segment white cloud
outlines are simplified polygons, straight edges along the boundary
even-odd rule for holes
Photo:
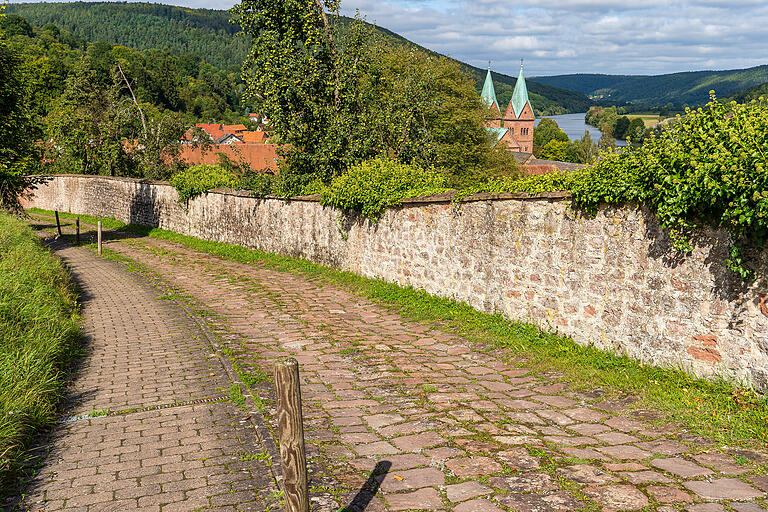
[[[392,0],[342,0],[342,14],[353,15],[356,8],[380,25],[399,33],[419,44],[484,68],[490,58],[496,70],[510,74],[515,74],[520,58],[525,56],[528,75],[545,75],[583,72],[590,73],[651,74],[704,69],[729,69],[768,64],[768,54],[763,50],[768,44],[768,3],[764,0],[644,0],[632,2],[625,0],[520,0],[511,3],[505,0],[435,0],[424,2]]]

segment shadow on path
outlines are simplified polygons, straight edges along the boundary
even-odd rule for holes
[[[371,473],[367,480],[349,504],[341,509],[340,512],[364,512],[378,491],[382,481],[391,468],[392,463],[386,460],[378,462],[376,466]]]

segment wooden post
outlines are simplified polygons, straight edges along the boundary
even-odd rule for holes
[[[62,236],[61,225],[60,227],[59,212],[57,211],[55,211],[55,215],[57,227],[58,237],[61,238]]]
[[[76,217],[76,245],[79,245],[80,243],[80,224],[79,217],[80,216]]]
[[[298,362],[293,358],[284,358],[276,362],[274,366],[277,400],[277,415],[279,431],[279,445],[282,464],[284,498],[287,512],[309,512],[308,481],[304,438]]]
[[[102,222],[98,220],[97,225],[97,251],[99,256],[103,255],[102,254]]]

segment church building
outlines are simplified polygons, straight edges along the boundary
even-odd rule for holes
[[[487,121],[486,128],[499,144],[503,144],[508,151],[526,153],[531,153],[533,149],[533,136],[535,116],[529,99],[521,62],[521,69],[510,101],[503,116],[500,110],[494,87],[490,67],[488,71],[481,95],[487,105],[493,109],[495,115]]]

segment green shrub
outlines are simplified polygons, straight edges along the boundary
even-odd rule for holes
[[[360,212],[365,218],[377,219],[387,207],[399,205],[403,198],[442,192],[447,188],[448,179],[445,173],[432,169],[423,169],[417,166],[403,164],[393,160],[378,158],[357,164],[341,175],[333,179],[329,187],[322,192],[321,199],[322,204],[336,207],[344,211],[354,210]]]
[[[753,273],[742,255],[742,249],[751,243],[761,247],[768,236],[768,105],[764,100],[743,104],[718,102],[714,100],[698,110],[687,110],[685,115],[666,129],[651,134],[639,149],[607,154],[572,187],[576,203],[593,211],[601,202],[617,204],[633,201],[645,204],[654,212],[663,227],[669,229],[676,249],[685,252],[692,250],[690,237],[693,229],[708,226],[725,229],[733,235],[728,266],[743,277],[748,277]]]
[[[209,190],[222,187],[237,188],[240,180],[229,170],[217,165],[195,165],[175,174],[170,180],[170,184],[176,188],[179,194],[179,202],[186,203],[193,198],[208,192]]]
[[[75,353],[79,338],[74,294],[60,262],[41,246],[31,229],[22,222],[5,214],[0,214],[0,341],[0,460],[0,489],[10,489],[10,482],[25,459],[25,450],[35,432],[55,420],[56,406],[62,387],[62,370]]]

